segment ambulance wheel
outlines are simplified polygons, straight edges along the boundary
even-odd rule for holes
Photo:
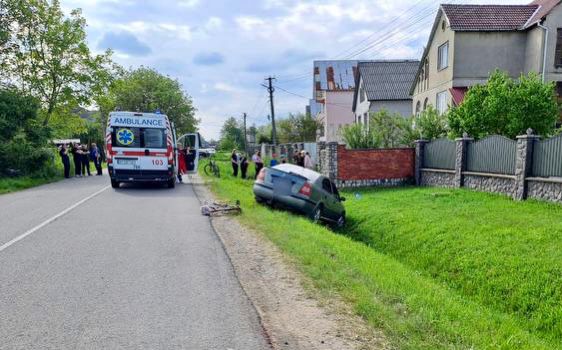
[[[116,189],[119,188],[120,183],[118,181],[112,180],[111,181],[111,187]]]
[[[169,187],[167,188],[175,188],[175,178],[171,178],[173,179],[168,180],[167,186]]]

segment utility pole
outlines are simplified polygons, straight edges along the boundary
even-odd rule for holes
[[[264,79],[268,81],[268,85],[261,85],[267,88],[269,93],[270,99],[271,118],[272,126],[272,140],[274,147],[277,143],[277,139],[275,121],[274,106],[273,93],[275,90],[273,86],[272,81],[276,79],[275,78],[270,76],[270,77]]]
[[[247,129],[246,125],[247,113],[244,112],[243,114],[243,118],[244,134],[244,151],[247,152]]]

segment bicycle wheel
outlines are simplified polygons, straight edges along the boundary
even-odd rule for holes
[[[217,178],[220,178],[220,168],[216,165],[215,164],[213,168],[214,174]]]
[[[203,169],[206,175],[209,176],[213,175],[213,170],[214,170],[211,164],[206,164]]]

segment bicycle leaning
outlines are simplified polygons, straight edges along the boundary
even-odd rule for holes
[[[205,165],[203,169],[206,175],[209,176],[214,176],[218,178],[220,178],[220,170],[213,156],[209,157],[209,162]]]

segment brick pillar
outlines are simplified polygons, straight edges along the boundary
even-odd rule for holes
[[[325,174],[329,179],[335,182],[337,179],[337,170],[338,154],[337,156],[338,143],[336,142],[329,142],[327,145],[326,150],[328,154],[326,158],[328,159],[326,159],[328,163],[326,164],[327,170],[327,174]]]
[[[533,150],[535,141],[540,139],[538,135],[533,135],[533,129],[528,129],[526,134],[524,135],[517,136],[517,147],[515,176],[516,178],[515,184],[514,199],[519,200],[524,200],[527,196],[527,185],[526,178],[531,175],[532,170]]]
[[[467,163],[467,151],[469,143],[475,139],[469,137],[465,132],[462,138],[456,139],[456,151],[455,172],[454,187],[459,188],[464,186],[464,177],[463,172],[466,171]]]
[[[422,173],[421,169],[422,169],[424,165],[425,145],[429,142],[426,140],[419,140],[415,141],[415,182],[417,186],[421,186]]]

